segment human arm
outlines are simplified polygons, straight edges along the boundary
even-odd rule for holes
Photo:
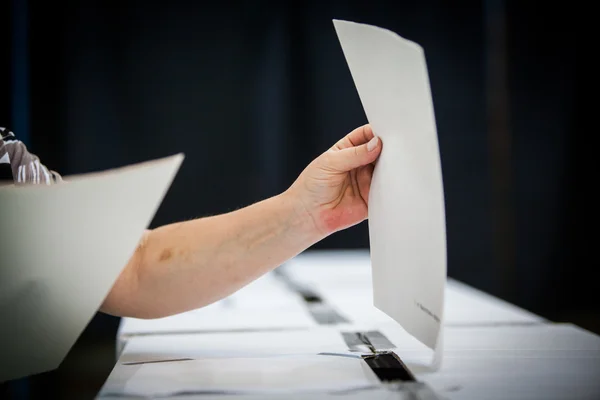
[[[366,125],[355,130],[309,164],[290,188],[283,193],[245,208],[226,214],[167,225],[145,233],[138,247],[102,305],[101,310],[109,314],[145,318],[157,318],[205,306],[234,292],[330,234],[354,225],[368,218],[368,195],[374,163],[381,151],[381,141],[375,138],[370,127]]]

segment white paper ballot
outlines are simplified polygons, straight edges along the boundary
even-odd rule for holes
[[[435,120],[428,75],[423,49],[417,44],[404,39],[391,31],[367,25],[335,20],[334,24],[346,59],[368,120],[374,131],[383,141],[383,149],[375,168],[369,196],[369,229],[375,306],[389,315],[418,340],[436,351],[437,358],[441,355],[441,338],[440,329],[443,319],[446,266],[445,215],[441,168]]]
[[[99,307],[136,247],[144,230],[149,224],[168,189],[183,159],[182,154],[171,157],[105,172],[64,178],[66,183],[50,186],[0,186],[0,257],[0,381],[16,378],[53,369],[58,366]]]

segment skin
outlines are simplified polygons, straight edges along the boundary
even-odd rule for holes
[[[281,194],[239,210],[225,214],[167,225],[146,232],[132,257],[117,280],[100,309],[108,314],[141,318],[159,318],[205,306],[229,295],[331,234],[364,221],[368,215],[368,197],[374,165],[383,146],[368,124],[354,130],[310,163],[291,186]]]

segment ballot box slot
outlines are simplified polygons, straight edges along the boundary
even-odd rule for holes
[[[366,350],[376,353],[377,351],[395,348],[395,345],[383,334],[379,331],[373,330],[375,331],[355,332],[340,332],[343,338],[350,351],[364,352]]]
[[[378,353],[363,356],[363,358],[366,363],[382,382],[412,382],[416,381],[415,377],[397,355],[392,352],[378,352]]]
[[[284,272],[280,269],[275,270],[275,276],[279,279],[292,291],[299,295],[304,301],[312,318],[320,325],[333,325],[337,324],[350,323],[350,321],[339,313],[329,304],[315,291],[311,288],[295,281]]]
[[[382,349],[390,349],[395,347],[393,344],[385,335],[378,331],[340,332],[350,351],[354,351],[366,353],[361,356],[368,365],[382,382],[412,382],[417,380],[395,353]]]

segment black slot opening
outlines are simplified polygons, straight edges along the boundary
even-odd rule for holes
[[[322,299],[315,293],[314,292],[302,291],[300,294],[305,302],[310,303],[322,303]]]
[[[390,352],[376,355],[365,358],[365,361],[382,382],[396,382],[400,381],[405,382],[412,382],[416,380],[412,373],[411,373],[405,365],[395,354]]]

